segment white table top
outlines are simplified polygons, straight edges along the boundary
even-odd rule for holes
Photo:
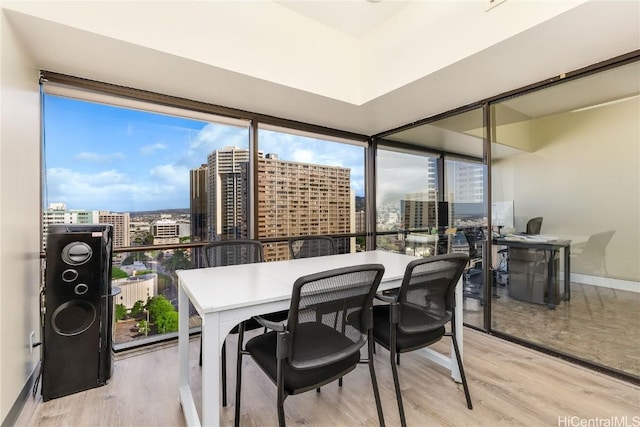
[[[181,284],[191,301],[201,314],[229,310],[244,306],[250,301],[254,304],[258,304],[290,299],[293,284],[299,277],[332,269],[362,264],[377,263],[384,265],[385,273],[379,287],[380,291],[392,286],[384,286],[385,282],[394,282],[393,286],[397,286],[404,274],[409,258],[419,258],[391,252],[379,251],[368,251],[354,253],[301,259],[230,266],[177,271]]]

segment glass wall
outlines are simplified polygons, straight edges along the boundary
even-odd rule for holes
[[[505,280],[500,280],[497,288],[500,298],[492,300],[492,329],[544,347],[638,377],[640,373],[640,324],[637,319],[640,303],[640,124],[639,74],[640,65],[636,62],[495,103],[491,107],[493,127],[492,150],[492,200],[512,206],[511,221],[499,230],[505,239],[494,246],[494,266]],[[534,229],[532,218],[542,218],[540,231]],[[528,232],[536,235],[521,236]]]
[[[485,286],[483,286],[487,235],[487,168],[483,161],[483,150],[485,135],[482,108],[474,108],[385,136],[382,147],[377,150],[376,172],[377,194],[377,248],[403,252],[420,256],[450,253],[464,253],[470,255],[470,262],[463,276],[464,322],[484,329]],[[411,151],[394,148],[394,143],[416,147]]]
[[[394,151],[380,147],[376,154],[376,227],[377,233],[376,248],[384,250],[406,253],[418,256],[427,256],[436,254],[439,240],[438,227],[440,223],[446,224],[446,209],[440,213],[442,207],[440,195],[438,191],[437,157],[425,153]]]

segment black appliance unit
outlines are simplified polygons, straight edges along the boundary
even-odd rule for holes
[[[113,332],[113,299],[111,285],[112,247],[113,227],[108,224],[56,224],[48,226],[45,278],[42,365],[42,395],[44,401],[103,385],[112,376],[113,366],[112,336]]]

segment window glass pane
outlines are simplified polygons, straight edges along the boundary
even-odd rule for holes
[[[286,239],[295,236],[318,235],[337,235],[364,232],[364,147],[327,140],[319,136],[315,137],[296,135],[283,129],[279,131],[260,128],[259,133],[259,158],[257,168],[257,233],[259,239],[283,238],[282,242],[265,244],[265,259],[270,260],[289,259],[289,251]],[[364,249],[364,236],[357,238],[353,237],[335,238],[337,253],[345,253]]]
[[[248,127],[210,122],[46,94],[44,98],[43,172],[43,246],[46,246],[47,225],[57,223],[108,223],[114,226],[113,284],[123,291],[114,298],[121,321],[117,322],[115,343],[119,344],[173,331],[176,314],[161,316],[147,305],[149,301],[169,311],[177,310],[177,283],[176,270],[201,266],[198,248],[124,252],[118,250],[123,247],[176,244],[207,240],[228,231],[217,226],[221,214],[233,203],[208,197],[209,189],[234,181],[226,176],[224,166],[210,160],[227,146],[248,149]],[[236,216],[234,226],[241,230],[246,229],[246,217]]]
[[[407,253],[423,256],[435,254],[438,241],[438,210],[439,200],[437,175],[437,158],[424,155],[393,151],[378,148],[376,155],[376,224],[377,236],[376,247],[380,249]]]
[[[640,361],[636,356],[640,348],[640,325],[636,319],[640,304],[640,239],[640,146],[638,142],[640,109],[638,79],[640,64],[636,62],[501,102],[492,106],[495,136],[492,146],[492,201],[513,201],[514,221],[512,229],[502,229],[503,233],[536,233],[525,248],[504,245],[506,261],[500,266],[508,280],[498,288],[501,297],[492,302],[492,325],[494,329],[567,354],[640,377]],[[532,226],[534,217],[543,219],[539,231]]]

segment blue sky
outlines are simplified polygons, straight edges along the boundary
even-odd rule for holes
[[[107,210],[114,212],[126,212],[189,207],[189,170],[207,162],[207,154],[214,150],[228,146],[247,147],[247,129],[228,125],[217,124],[46,95],[44,119],[45,204],[61,202],[66,203],[68,209]],[[277,153],[280,159],[327,165],[349,167],[351,171],[352,188],[357,196],[364,196],[364,149],[360,147],[269,131],[261,130],[259,149],[267,153]]]

